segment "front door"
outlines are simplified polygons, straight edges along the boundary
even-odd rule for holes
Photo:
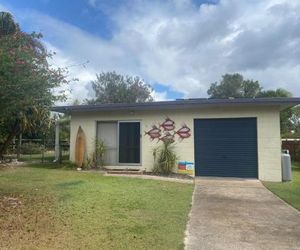
[[[119,125],[119,163],[124,164],[136,164],[140,163],[140,123],[138,122],[120,122]]]

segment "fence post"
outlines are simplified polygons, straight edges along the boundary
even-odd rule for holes
[[[21,149],[22,143],[22,133],[20,133],[19,136],[18,144],[17,151],[17,160],[20,160]]]
[[[60,144],[59,149],[59,162],[61,165],[62,161],[62,147]]]
[[[59,137],[59,131],[60,133],[59,129],[60,131],[59,121],[57,120],[55,124],[55,162],[59,161],[60,156],[60,152]]]
[[[43,143],[42,152],[42,163],[44,163],[44,159],[45,145],[45,139],[43,139]]]

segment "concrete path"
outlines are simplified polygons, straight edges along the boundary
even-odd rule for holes
[[[144,175],[126,174],[110,174],[106,173],[104,174],[105,176],[120,177],[132,178],[147,179],[153,180],[166,181],[174,182],[185,183],[191,184],[195,181],[192,179],[184,179],[169,177],[160,176]]]
[[[268,190],[257,180],[250,180],[204,179],[197,179],[195,189],[192,208],[186,234],[185,245],[187,250],[202,249],[227,249],[231,250],[240,249],[246,250],[263,249],[277,250],[288,249],[300,249],[300,213],[295,209],[291,207],[277,197]]]

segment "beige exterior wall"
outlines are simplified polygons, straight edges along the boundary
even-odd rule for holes
[[[194,162],[194,138],[193,127],[194,119],[201,118],[227,118],[250,117],[257,117],[258,149],[258,171],[260,180],[275,181],[281,181],[281,151],[280,128],[279,107],[257,107],[246,107],[206,108],[186,110],[170,110],[148,111],[142,111],[128,112],[130,111],[117,112],[77,113],[72,115],[71,124],[71,137],[70,160],[74,161],[76,135],[79,126],[82,126],[87,138],[87,154],[91,154],[95,150],[96,127],[97,121],[125,121],[132,120],[141,122],[141,164],[140,168],[151,171],[153,163],[152,149],[162,142],[157,143],[157,140],[151,141],[149,137],[144,135],[144,132],[150,130],[152,125],[162,123],[167,116],[174,120],[178,130],[184,122],[191,130],[192,137],[180,141],[176,139],[175,147],[180,160]]]

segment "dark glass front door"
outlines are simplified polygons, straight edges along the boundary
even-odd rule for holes
[[[140,163],[140,123],[138,122],[120,122],[119,125],[119,163]]]

